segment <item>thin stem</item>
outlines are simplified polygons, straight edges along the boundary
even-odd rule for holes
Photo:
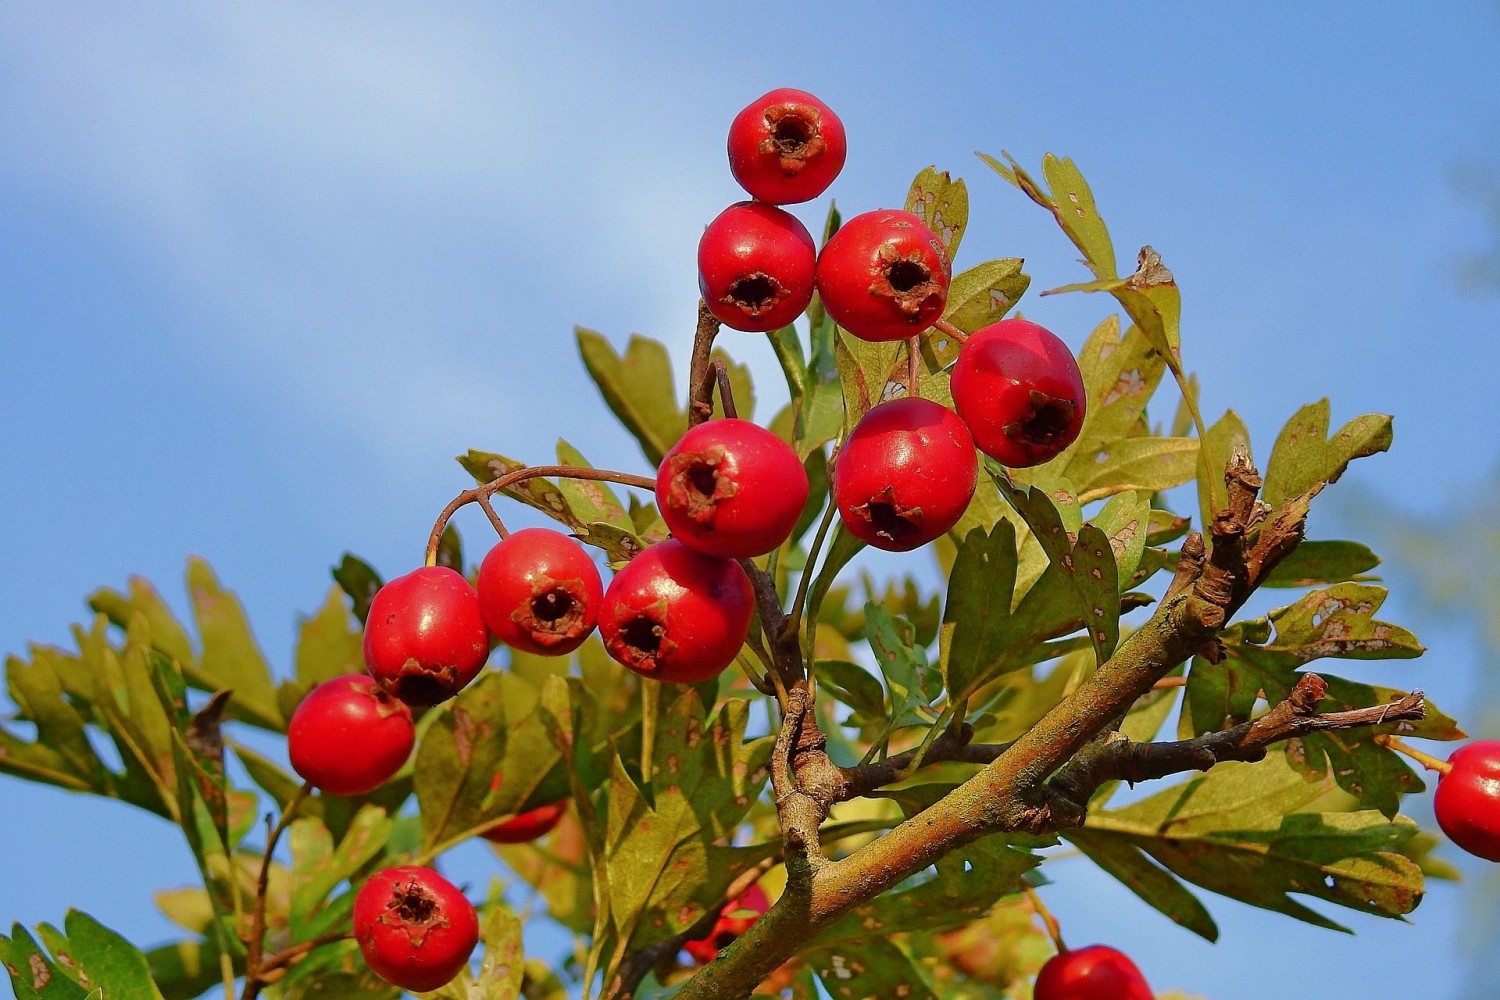
[[[264,983],[262,961],[266,903],[270,870],[276,845],[298,809],[312,792],[311,782],[303,784],[294,797],[287,802],[274,826],[270,826],[256,884],[256,894],[247,949],[245,984],[242,1000],[254,1000]]]
[[[962,344],[968,339],[969,335],[961,330],[945,319],[938,319],[932,326],[947,336]]]
[[[1068,950],[1061,936],[1059,923],[1056,918],[1041,900],[1033,887],[1023,878],[1019,883],[1033,910],[1041,920],[1058,953],[1063,953]]]
[[[1375,735],[1374,740],[1384,746],[1407,756],[1422,765],[1425,769],[1443,774],[1449,773],[1452,769],[1452,764],[1409,745],[1394,736],[1385,734]]]
[[[920,336],[913,336],[907,340],[907,394],[909,398],[920,398]]]
[[[798,586],[783,627],[783,638],[795,635],[800,626],[810,586],[814,576],[815,562],[823,545],[837,509],[831,498],[820,522],[804,563],[804,567]]]
[[[502,540],[508,537],[510,533],[493,507],[489,497],[479,497],[476,501]]]
[[[649,490],[655,490],[655,479],[621,472],[566,465],[528,466],[508,472],[487,483],[460,493],[441,512],[429,536],[424,564],[430,567],[436,565],[437,552],[442,534],[449,520],[456,511],[469,503],[477,503],[514,484],[533,478],[549,476],[583,480],[604,481]]]
[[[689,370],[689,393],[687,407],[687,418],[689,427],[702,423],[712,415],[711,397],[713,381],[713,375],[710,364],[714,339],[720,328],[719,322],[708,309],[701,298],[698,305],[698,315]]]
[[[1187,682],[1187,678],[1182,676],[1163,677],[1152,684],[1152,690],[1163,690],[1184,687]]]
[[[733,390],[727,366],[723,358],[713,358],[710,363],[717,386],[723,414],[727,418],[737,418],[737,411],[734,399]]]
[[[273,971],[292,964],[314,950],[325,945],[351,939],[353,932],[330,932],[330,933],[290,946],[264,958],[262,962],[262,973]]]

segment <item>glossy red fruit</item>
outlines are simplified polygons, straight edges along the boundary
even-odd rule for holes
[[[1006,466],[1021,468],[1041,464],[1057,456],[1076,440],[1084,422],[1087,401],[1082,377],[1076,360],[1065,344],[1047,329],[1021,318],[1005,319],[975,332],[964,343],[953,368],[951,383],[956,410],[968,426],[979,449]]]
[[[809,495],[809,479],[793,448],[771,432],[747,420],[728,418],[707,421],[688,430],[664,457],[657,474],[656,493],[658,508],[670,532],[682,543],[701,553],[731,558],[745,558],[767,553],[783,544],[795,526]]]
[[[734,119],[729,130],[728,149],[730,169],[737,182],[756,199],[773,204],[803,203],[823,193],[843,168],[847,151],[845,131],[841,120],[819,98],[800,90],[784,88],[769,92],[743,109]]]
[[[738,898],[724,906],[716,923],[707,937],[686,942],[684,947],[697,963],[706,964],[712,960],[720,950],[726,947],[747,930],[770,908],[770,901],[759,885],[754,885]]]
[[[501,822],[482,832],[479,836],[496,843],[511,844],[531,842],[548,833],[558,825],[567,809],[568,800],[564,799],[520,813],[512,818]]]
[[[977,485],[978,464],[970,434],[958,415],[937,403],[920,398],[899,398],[875,406],[860,420],[837,455],[832,476],[834,498],[846,530],[872,546],[892,551],[908,551],[931,541],[951,528],[964,513]]]
[[[882,210],[859,215],[847,221],[824,246],[817,259],[817,287],[828,315],[855,336],[868,341],[903,340],[924,331],[944,313],[950,278],[946,248],[920,217],[901,210]]]
[[[383,691],[369,675],[359,674],[333,678],[313,688],[297,706],[288,724],[288,750],[293,769],[314,787],[329,794],[345,796],[361,795],[373,790],[393,776],[406,762],[415,741],[412,714],[407,705]]]
[[[604,591],[598,570],[581,545],[562,533],[544,528],[527,528],[515,532],[495,545],[483,559],[477,578],[478,601],[485,625],[496,638],[513,648],[538,655],[565,655],[580,646],[594,629]]]
[[[467,963],[479,937],[476,909],[456,887],[430,868],[402,865],[377,872],[359,890],[353,908],[353,930],[368,967],[385,981],[407,990],[421,992],[435,990],[452,980]]]
[[[625,667],[645,677],[676,683],[698,683],[714,677],[733,662],[747,635],[754,607],[753,587],[745,573],[735,561],[696,552],[673,538],[649,546],[618,572],[607,589],[599,624],[601,636],[610,655]]]
[[[813,293],[816,269],[816,251],[812,238],[800,221],[781,209],[757,202],[739,202],[725,209],[707,226],[698,246],[699,287],[706,306],[720,322],[736,330],[761,333],[788,325],[807,308]]]
[[[374,597],[367,617],[363,646],[367,669],[383,688],[411,706],[430,706],[452,697],[475,677],[489,656],[489,638],[474,588],[454,569],[433,566],[421,568],[385,583]]]
[[[1046,962],[1038,974],[1034,989],[1034,1000],[1153,1000],[1153,993],[1139,969],[1125,954],[1109,946],[1093,945],[1084,948],[1059,952]]]
[[[1452,841],[1467,852],[1490,861],[1500,861],[1500,741],[1483,740],[1470,743],[1456,750],[1449,758],[1451,770],[1439,778],[1434,800],[1434,808],[1440,827]]]

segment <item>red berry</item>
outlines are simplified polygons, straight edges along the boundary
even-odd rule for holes
[[[809,480],[792,447],[769,431],[747,420],[729,418],[708,421],[688,430],[664,457],[657,474],[656,499],[663,519],[674,536],[697,552],[731,558],[746,558],[767,553],[785,542],[795,526],[809,495]]]
[[[964,513],[977,485],[978,465],[970,433],[955,412],[923,398],[899,398],[875,406],[858,422],[837,455],[832,476],[834,498],[847,531],[876,548],[903,552],[920,546],[949,530]]]
[[[843,168],[847,152],[845,132],[841,121],[821,100],[803,91],[785,88],[770,91],[742,110],[731,123],[728,139],[729,166],[737,182],[756,199],[773,204],[803,203],[823,193]]]
[[[736,330],[761,333],[787,326],[807,308],[814,288],[817,254],[811,237],[800,221],[781,209],[756,202],[739,202],[725,209],[707,226],[698,246],[699,287],[706,306],[720,322]]]
[[[569,800],[563,799],[521,813],[508,820],[499,823],[482,832],[480,836],[495,843],[512,844],[529,842],[535,840],[549,832],[559,824],[566,810]]]
[[[606,591],[599,626],[608,654],[632,671],[655,680],[679,683],[698,683],[714,677],[733,662],[747,635],[754,607],[753,589],[743,569],[733,560],[697,553],[673,538],[648,546],[617,574]]]
[[[301,701],[293,713],[288,726],[288,749],[293,770],[316,788],[332,795],[351,796],[369,793],[393,776],[405,763],[415,742],[411,711],[407,705],[384,692],[371,677],[361,674],[337,677],[316,686]]]
[[[604,588],[597,568],[582,547],[563,533],[543,528],[527,528],[515,532],[495,545],[482,561],[477,580],[478,600],[485,624],[494,636],[513,648],[540,655],[565,655],[580,646],[594,629]]]
[[[1452,841],[1467,852],[1489,861],[1500,861],[1500,741],[1483,740],[1473,742],[1457,749],[1448,759],[1452,769],[1439,778],[1434,800],[1434,810],[1440,827]]]
[[[747,930],[770,908],[770,901],[759,885],[754,885],[739,897],[724,906],[717,921],[708,936],[701,939],[687,941],[684,948],[700,964],[708,964],[720,950],[726,947]]]
[[[353,909],[353,929],[368,968],[388,982],[404,989],[419,992],[435,990],[452,980],[466,964],[479,936],[476,909],[457,888],[429,867],[399,866],[376,872],[358,892]]]
[[[386,583],[373,597],[366,624],[363,646],[367,669],[383,688],[411,706],[425,706],[439,703],[453,696],[476,676],[488,657],[489,639],[475,590],[456,570],[443,567],[424,567]]]
[[[943,314],[950,278],[946,248],[919,217],[900,210],[882,210],[859,215],[846,222],[824,246],[817,260],[817,287],[828,314],[842,327],[855,336],[868,341],[904,340],[925,330]]]
[[[1034,466],[1053,459],[1076,440],[1084,422],[1087,399],[1081,373],[1073,355],[1059,338],[1039,325],[1019,318],[1005,319],[975,332],[964,343],[953,368],[951,383],[955,406],[981,451],[1005,465],[1018,468]]]
[[[1139,969],[1125,954],[1108,946],[1093,945],[1084,948],[1059,952],[1044,964],[1036,980],[1034,991],[1034,1000],[1153,1000],[1153,993]]]

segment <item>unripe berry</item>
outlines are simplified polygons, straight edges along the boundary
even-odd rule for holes
[[[817,287],[828,315],[854,336],[869,341],[903,340],[922,332],[940,318],[945,307],[950,278],[946,247],[918,216],[899,210],[882,210],[861,214],[845,222],[824,246],[817,259]]]
[[[456,887],[430,868],[402,865],[377,872],[358,890],[353,909],[353,930],[368,967],[385,981],[404,989],[419,992],[435,990],[452,980],[467,962],[479,938],[476,909]]]
[[[478,601],[485,625],[496,638],[513,648],[538,655],[565,655],[582,644],[596,625],[603,589],[598,569],[580,545],[562,533],[544,528],[527,528],[515,532],[495,545],[483,559],[477,578]]]
[[[1125,954],[1108,946],[1093,945],[1081,949],[1061,951],[1046,962],[1039,973],[1034,986],[1034,1000],[1153,1000],[1153,993],[1139,969]]]
[[[836,457],[832,478],[834,497],[846,530],[872,546],[892,551],[907,551],[927,543],[950,529],[965,512],[977,484],[978,464],[970,434],[955,412],[923,398],[905,397],[879,404],[866,413],[849,435]]]
[[[705,938],[687,941],[684,946],[692,958],[700,964],[707,964],[721,951],[752,926],[770,907],[770,902],[763,889],[758,885],[754,885],[739,897],[724,906],[713,928]]]
[[[489,639],[475,589],[454,569],[433,566],[420,568],[383,585],[373,598],[367,618],[363,646],[367,669],[383,688],[411,706],[435,705],[453,696],[476,676],[488,657]]]
[[[733,120],[727,137],[730,169],[737,182],[756,199],[773,204],[803,203],[823,193],[843,168],[847,152],[845,131],[841,121],[822,101],[805,91],[785,88],[770,91],[746,107]]]
[[[747,635],[754,607],[753,589],[746,574],[735,561],[696,552],[673,538],[649,546],[618,572],[607,589],[599,624],[601,636],[610,655],[630,670],[655,680],[679,683],[698,683],[714,677],[733,662]]]
[[[767,553],[781,545],[793,530],[809,495],[809,480],[792,447],[769,431],[747,420],[729,418],[707,421],[688,430],[664,457],[657,475],[656,496],[660,513],[673,535],[688,547],[706,554],[732,558],[745,558]]]
[[[1480,740],[1460,747],[1448,759],[1451,769],[1440,776],[1434,798],[1434,810],[1440,827],[1455,844],[1475,856],[1492,861],[1500,861],[1500,741]]]
[[[297,706],[288,724],[288,750],[293,769],[314,787],[329,794],[344,796],[362,795],[377,788],[395,774],[406,761],[414,744],[414,730],[410,708],[384,691],[366,674],[336,677],[314,687]]]
[[[956,410],[969,428],[979,449],[1004,465],[1019,468],[1042,464],[1057,456],[1076,440],[1084,422],[1087,402],[1083,380],[1074,356],[1060,339],[1041,326],[1019,318],[1009,318],[975,332],[964,342],[952,371],[951,385]]]
[[[816,251],[812,238],[800,221],[781,209],[757,202],[739,202],[722,211],[706,228],[698,246],[699,286],[705,305],[721,323],[740,331],[762,332],[783,328],[803,313],[812,298],[816,269]]]

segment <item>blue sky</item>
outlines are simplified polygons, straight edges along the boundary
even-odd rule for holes
[[[86,10],[32,2],[0,6],[0,565],[0,651],[65,640],[89,590],[143,573],[181,607],[184,558],[202,553],[245,601],[268,656],[286,670],[296,616],[318,605],[333,561],[350,548],[392,575],[416,564],[432,517],[466,482],[452,456],[475,446],[540,461],[562,435],[599,463],[644,472],[644,461],[595,400],[572,344],[574,323],[598,328],[618,345],[637,330],[665,340],[684,367],[697,293],[693,251],[703,225],[740,194],[725,168],[723,134],[739,107],[775,85],[809,88],[840,112],[850,135],[850,161],[830,193],[847,213],[899,204],[912,174],[932,162],[968,179],[973,214],[958,264],[1023,255],[1038,290],[1085,277],[1051,220],[972,157],[1005,149],[1030,168],[1048,151],[1073,157],[1089,179],[1124,260],[1151,242],[1183,286],[1185,363],[1200,374],[1206,411],[1238,408],[1263,450],[1295,407],[1329,394],[1336,421],[1370,410],[1396,414],[1396,447],[1347,477],[1397,507],[1431,513],[1478,481],[1500,452],[1492,415],[1500,387],[1492,354],[1500,299],[1461,295],[1453,276],[1459,260],[1492,240],[1476,208],[1455,196],[1449,175],[1464,164],[1500,162],[1500,9],[1493,3],[1400,4],[1118,5],[921,5],[860,4],[502,6],[136,4]],[[1259,976],[1306,972],[1305,995],[1453,996],[1461,891],[1437,885],[1410,925],[1356,919],[1349,939],[1214,900],[1225,940],[1203,946],[1080,865],[1058,865],[1052,897],[1074,941],[1105,940],[1137,954],[1152,983],[1230,1000],[1265,996]],[[0,778],[0,917],[38,923],[77,905],[145,943],[169,936],[148,893],[191,877],[187,853],[158,820]],[[1461,717],[1476,658],[1458,629],[1436,630],[1427,659],[1358,675],[1423,688]],[[1077,348],[1109,303],[1068,295],[1023,307]],[[758,374],[764,420],[774,411],[776,364],[758,337],[726,343]],[[818,226],[826,198],[797,211]],[[1313,532],[1335,532],[1335,515],[1320,513]],[[485,854],[459,858],[483,878]],[[1389,615],[1403,621],[1399,579]]]

